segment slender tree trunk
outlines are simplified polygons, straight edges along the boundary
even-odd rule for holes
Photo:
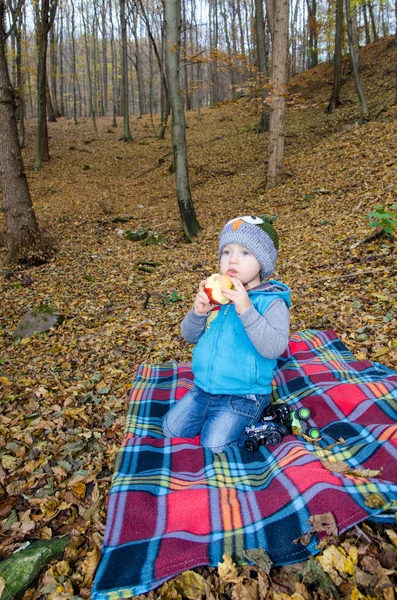
[[[335,32],[335,42],[334,65],[334,75],[333,88],[331,98],[326,111],[332,113],[340,103],[339,99],[341,83],[342,67],[342,50],[343,28],[343,0],[336,0],[336,9]]]
[[[181,9],[180,0],[165,0],[165,26],[166,40],[165,44],[166,68],[170,103],[172,110],[172,136],[176,185],[176,193],[184,232],[187,240],[192,241],[199,233],[201,229],[196,217],[190,190],[187,156],[185,118],[180,94],[179,73],[180,47],[181,19]]]
[[[365,118],[368,113],[366,102],[362,89],[358,70],[358,66],[353,40],[353,36],[351,16],[350,7],[350,0],[346,0],[345,4],[346,8],[346,17],[348,36],[350,56],[351,66],[356,88],[357,94],[359,98],[361,107],[361,113],[360,117]]]
[[[93,2],[94,16],[92,30],[92,38],[93,74],[93,92],[94,90],[93,98],[96,114],[104,115],[103,95],[100,80],[100,76],[101,68],[99,63],[98,65],[98,58],[100,57],[99,44],[99,22],[97,10],[97,3]]]
[[[87,36],[88,38],[87,25],[87,18],[84,13],[85,11],[84,6],[82,1],[81,6],[81,11],[83,26],[83,33],[85,49],[86,61],[87,72],[88,86],[89,110],[92,119],[95,139],[98,139],[98,132],[96,118],[96,112],[95,105],[93,99],[93,90],[92,79],[91,66],[90,55]]]
[[[183,41],[182,45],[183,51],[183,57],[186,63],[188,60],[188,54],[187,49],[188,45],[187,38],[187,33],[186,10],[186,0],[182,0],[182,33]],[[189,87],[189,77],[188,66],[186,65],[182,70],[184,94],[184,98],[185,110],[190,111],[191,107]]]
[[[364,28],[366,45],[369,45],[371,42],[371,38],[369,24],[367,12],[367,6],[365,3],[362,5],[362,9],[364,21]]]
[[[236,90],[235,71],[233,61],[231,43],[230,44],[229,28],[227,20],[227,16],[225,4],[225,0],[221,0],[220,4],[220,8],[223,20],[225,39],[228,57],[228,68],[230,77],[231,91],[231,96],[233,100],[236,95]]]
[[[60,80],[59,85],[60,107],[60,116],[63,117],[65,116],[65,111],[64,88],[64,45],[63,18],[63,7],[61,3],[60,10],[59,41],[59,76]]]
[[[309,68],[317,66],[318,62],[318,43],[317,20],[317,0],[307,0],[308,17],[309,33],[309,53],[310,57]]]
[[[379,38],[377,30],[375,17],[372,2],[373,1],[369,0],[367,3],[368,8],[370,16],[372,30],[373,38],[373,42],[377,42]],[[396,18],[397,16],[397,8],[396,10]]]
[[[19,124],[19,143],[21,148],[24,148],[25,144],[25,120],[24,116],[25,110],[25,106],[23,89],[22,56],[21,42],[22,26],[22,21],[23,15],[21,11],[19,16],[16,31],[16,63],[17,85],[18,94],[16,99],[17,109],[17,120]]]
[[[5,7],[4,1],[0,0],[0,7],[0,149],[0,182],[2,193],[2,207],[5,214],[7,251],[6,264],[11,264],[17,262],[38,262],[44,259],[43,247],[39,229],[32,203],[18,139],[18,134],[15,113],[15,103],[7,66],[5,51],[5,36],[3,27]]]
[[[128,83],[128,64],[127,41],[127,26],[125,12],[125,0],[120,0],[120,18],[121,28],[122,50],[122,79],[123,101],[124,118],[123,121],[123,135],[121,141],[128,142],[132,140],[132,136],[130,130],[129,118]]]
[[[58,3],[58,0],[42,0],[40,12],[40,6],[37,7],[37,31],[39,52],[37,82],[37,124],[35,161],[33,166],[34,170],[39,170],[44,162],[49,160],[48,132],[47,128],[46,75],[46,64],[48,40],[48,34],[54,20]]]
[[[257,48],[257,66],[259,83],[261,94],[261,114],[257,129],[257,133],[262,133],[269,130],[269,113],[266,102],[268,91],[266,85],[267,81],[266,62],[265,39],[265,24],[263,6],[263,0],[255,0],[256,14],[255,19]]]
[[[291,76],[294,76],[297,72],[297,25],[299,2],[299,0],[295,0],[295,6],[292,20],[291,21]]]
[[[284,175],[284,147],[286,102],[285,97],[288,69],[287,70],[288,56],[288,36],[289,14],[289,0],[273,0],[273,37],[272,60],[272,99],[270,109],[269,140],[267,180],[267,189],[276,186],[282,179]]]
[[[358,5],[354,4],[350,3],[351,12],[350,12],[352,32],[352,40],[355,52],[355,55],[357,63],[357,67],[360,72],[360,66],[359,43],[359,36],[357,19],[358,17]]]
[[[107,51],[107,30],[106,21],[107,17],[106,10],[106,0],[102,0],[101,12],[102,26],[102,69],[103,91],[103,106],[105,115],[109,114],[108,113],[108,64]]]
[[[73,97],[73,115],[75,126],[78,122],[77,117],[77,82],[76,59],[76,50],[75,27],[75,6],[73,0],[72,3],[71,30],[72,52],[72,75]]]
[[[109,10],[111,30],[111,50],[112,72],[112,113],[113,117],[112,126],[117,128],[117,61],[115,44],[114,35],[114,29],[112,9],[112,4],[110,0]]]
[[[56,116],[51,96],[50,89],[48,81],[48,79],[46,76],[46,101],[48,120],[50,122],[56,122]]]
[[[55,31],[55,20],[50,29],[50,65],[51,79],[50,77],[51,85],[51,96],[54,114],[56,118],[57,117],[61,116],[58,109],[57,92],[57,51]]]
[[[134,7],[133,16],[133,34],[135,45],[135,58],[136,56],[135,65],[137,77],[138,91],[139,112],[141,116],[147,112],[146,107],[144,87],[144,83],[142,70],[141,57],[141,51],[139,38],[137,28],[138,30],[138,22],[135,8]]]

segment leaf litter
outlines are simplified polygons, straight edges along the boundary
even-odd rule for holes
[[[0,376],[0,559],[4,562],[27,545],[70,535],[64,555],[44,567],[25,591],[24,600],[89,597],[92,580],[99,558],[115,456],[123,436],[129,391],[140,362],[189,361],[192,347],[182,339],[178,325],[192,303],[198,282],[217,270],[217,237],[225,222],[239,214],[274,214],[282,243],[275,276],[292,287],[291,330],[332,328],[360,360],[376,360],[397,369],[395,239],[385,235],[361,244],[371,231],[366,216],[379,203],[386,210],[394,204],[397,169],[397,109],[394,103],[394,75],[382,66],[395,61],[390,37],[361,50],[362,82],[372,120],[359,126],[359,109],[350,75],[341,89],[341,107],[332,116],[325,113],[332,77],[331,67],[325,63],[291,80],[287,119],[285,181],[275,189],[265,193],[267,136],[254,133],[259,112],[257,102],[247,97],[195,113],[187,112],[190,178],[197,216],[205,231],[192,245],[184,242],[175,198],[174,179],[168,169],[171,159],[170,131],[163,142],[153,137],[150,119],[130,117],[134,142],[124,145],[109,118],[98,119],[100,135],[83,157],[78,151],[93,134],[90,120],[50,122],[51,161],[38,172],[32,171],[35,123],[27,122],[27,144],[24,159],[35,209],[42,228],[50,233],[57,251],[47,265],[1,270],[2,294]],[[338,537],[329,518],[319,514],[310,526],[320,532],[322,527],[329,540],[318,556],[296,565],[274,567],[262,549],[245,557],[251,564],[237,567],[226,555],[219,568],[201,567],[181,575],[140,598],[269,598],[273,599],[346,598],[395,598],[397,557],[396,527],[364,522]],[[46,305],[64,316],[63,321],[47,332],[14,340],[11,335],[25,314]],[[128,232],[145,231],[142,240],[132,241]],[[381,506],[382,497],[367,500]],[[0,592],[7,589],[1,575]],[[366,477],[369,473],[351,473],[356,477]],[[349,75],[348,59],[343,70]]]

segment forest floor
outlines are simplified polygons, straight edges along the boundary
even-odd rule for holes
[[[99,139],[94,141],[91,120],[60,120],[49,125],[51,159],[38,173],[32,170],[36,123],[28,122],[24,161],[39,224],[57,247],[52,260],[38,267],[1,269],[0,372],[0,558],[5,558],[27,541],[78,532],[81,546],[47,569],[25,593],[25,599],[88,597],[105,523],[105,504],[116,454],[122,438],[127,407],[127,394],[140,362],[188,361],[192,347],[181,339],[179,323],[192,303],[199,281],[217,270],[217,235],[227,220],[242,214],[276,214],[281,243],[275,276],[292,288],[291,330],[332,328],[358,358],[376,360],[397,369],[397,274],[394,238],[383,236],[368,243],[357,244],[372,232],[367,216],[377,204],[390,208],[396,201],[397,161],[397,107],[394,103],[396,51],[388,38],[361,50],[361,78],[369,109],[369,122],[359,125],[359,107],[346,58],[340,108],[332,115],[325,112],[332,87],[332,69],[326,63],[291,79],[289,88],[284,182],[269,193],[265,192],[267,135],[257,135],[258,105],[247,97],[198,112],[187,113],[190,178],[196,212],[204,233],[192,245],[184,242],[175,194],[175,178],[168,172],[171,161],[170,130],[163,142],[154,135],[153,125],[159,131],[159,117],[131,118],[133,143],[121,143],[122,121],[114,129],[109,118],[98,119]],[[25,313],[41,305],[52,307],[64,315],[64,323],[48,332],[14,342],[11,335]],[[396,551],[380,527],[363,523],[357,531],[381,552],[389,551],[390,575],[384,591],[372,591],[374,597],[394,598]],[[316,598],[318,592],[305,589],[287,567],[271,570],[271,593],[273,598]],[[164,237],[164,242],[155,246],[127,240],[125,230],[149,229]],[[159,263],[151,273],[141,270],[142,260]],[[340,587],[340,596],[350,598],[351,586]]]

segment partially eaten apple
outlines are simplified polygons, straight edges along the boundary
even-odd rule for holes
[[[222,288],[229,289],[233,289],[233,284],[228,275],[212,274],[206,281],[204,288],[204,290],[212,304],[226,304],[231,301],[225,297],[222,292]]]

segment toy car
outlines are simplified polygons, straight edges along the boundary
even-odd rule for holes
[[[295,411],[285,404],[269,404],[264,410],[258,423],[246,428],[245,432],[247,436],[244,445],[247,450],[252,452],[257,450],[261,444],[275,445],[281,442],[284,436],[294,431],[301,433],[310,438],[315,440],[320,438],[320,431],[314,427],[310,427],[307,422],[311,414],[308,408],[302,407]]]

